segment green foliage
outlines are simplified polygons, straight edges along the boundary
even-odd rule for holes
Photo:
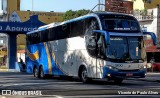
[[[63,15],[63,19],[64,21],[67,20],[72,19],[77,17],[85,15],[89,13],[89,10],[81,9],[83,10],[73,11],[72,10],[66,11],[67,12]]]
[[[143,0],[144,3],[152,3],[152,0]]]

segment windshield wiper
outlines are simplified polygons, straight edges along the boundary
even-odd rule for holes
[[[117,57],[117,52],[115,48],[112,53],[112,54],[116,59]]]
[[[132,59],[129,53],[127,52],[126,54],[125,52],[121,58],[123,60],[133,61],[132,60]]]

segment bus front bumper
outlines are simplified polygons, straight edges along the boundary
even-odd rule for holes
[[[110,69],[106,67],[104,67],[103,72],[104,72],[103,77],[106,78],[144,78],[146,74],[146,69],[140,70],[141,69],[135,70],[116,70]]]

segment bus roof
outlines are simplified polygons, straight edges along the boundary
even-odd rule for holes
[[[109,12],[94,12],[96,13],[92,13],[82,16],[72,19],[62,22],[58,22],[50,23],[50,24],[39,27],[38,29],[27,33],[28,34],[30,34],[45,30],[47,30],[47,29],[61,25],[65,25],[64,24],[72,22],[83,19],[84,18],[92,17],[93,16],[104,15],[108,14],[109,16],[109,14],[120,15],[130,16],[133,17],[130,15],[121,13]]]
[[[111,14],[118,15],[122,15],[131,16],[131,15],[123,13],[111,12],[96,12],[94,13],[99,15],[100,14]]]

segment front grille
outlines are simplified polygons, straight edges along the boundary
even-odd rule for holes
[[[134,69],[136,70],[119,70],[119,72],[136,72],[140,70],[138,69]]]

